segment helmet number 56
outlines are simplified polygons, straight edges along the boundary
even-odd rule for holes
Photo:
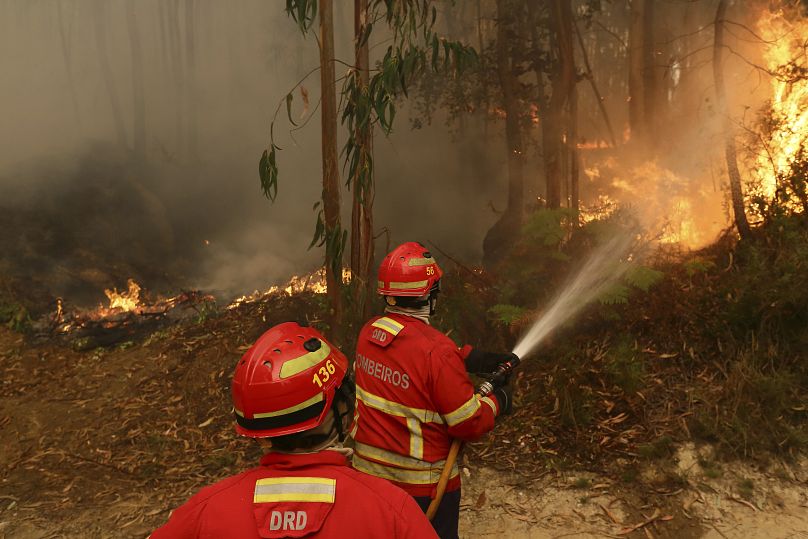
[[[313,384],[317,384],[321,389],[324,383],[326,383],[335,372],[335,367],[331,359],[329,359],[324,366],[320,367],[318,371],[313,375]]]
[[[429,277],[430,276],[434,275],[435,272],[434,267],[430,266],[429,266],[427,267],[426,268],[426,273]]]

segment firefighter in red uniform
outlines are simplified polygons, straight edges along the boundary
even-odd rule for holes
[[[360,471],[389,480],[411,494],[424,511],[429,506],[453,439],[474,440],[492,429],[496,416],[510,411],[511,399],[508,387],[499,387],[488,397],[478,397],[466,372],[490,372],[510,355],[481,352],[466,346],[460,350],[447,336],[430,326],[429,317],[434,311],[442,272],[429,252],[420,243],[410,242],[398,247],[386,256],[379,269],[378,292],[386,298],[385,316],[372,318],[359,333],[355,366],[356,404],[352,435],[356,441],[353,466]],[[447,489],[432,523],[441,538],[457,538],[460,496],[460,478],[456,464],[452,469]]]
[[[348,466],[349,450],[341,446],[354,398],[349,382],[343,383],[348,364],[346,357],[313,329],[289,322],[270,329],[248,350],[236,367],[232,387],[237,433],[254,438],[269,438],[272,450],[262,458],[259,466],[203,489],[173,513],[168,523],[152,534],[151,539],[183,539],[334,538],[400,538],[417,539],[435,537],[435,533],[423,513],[410,496],[387,481],[361,473]]]

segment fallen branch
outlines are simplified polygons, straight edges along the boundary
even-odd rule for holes
[[[672,520],[674,516],[670,515],[662,516],[660,511],[657,507],[652,515],[642,522],[630,527],[623,528],[617,535],[627,535],[652,523],[658,520],[665,521]]]
[[[728,494],[727,499],[746,506],[751,508],[752,510],[756,512],[760,511],[760,509],[750,502],[734,496]]]

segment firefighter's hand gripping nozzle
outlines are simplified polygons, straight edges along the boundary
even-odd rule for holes
[[[487,381],[483,382],[477,389],[477,394],[484,397],[494,391],[494,389],[505,384],[513,370],[520,364],[521,360],[519,357],[512,353],[511,352],[509,359],[499,365],[489,377]]]

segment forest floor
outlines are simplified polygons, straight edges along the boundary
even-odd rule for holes
[[[78,352],[63,342],[32,343],[19,334],[0,327],[0,538],[145,537],[168,518],[170,511],[203,486],[254,465],[260,456],[257,444],[234,435],[229,400],[229,379],[236,360],[263,331],[284,319],[305,319],[312,307],[311,298],[278,296],[265,303],[247,304],[208,319],[172,325],[139,342],[129,342],[114,348]],[[464,489],[461,518],[461,537],[723,537],[808,538],[808,461],[797,459],[787,463],[771,456],[767,461],[725,462],[713,455],[710,447],[681,442],[670,454],[652,460],[605,455],[598,466],[539,458],[507,429],[507,421],[494,432],[498,447],[512,447],[507,456],[491,450],[491,437],[468,447],[463,457]]]

